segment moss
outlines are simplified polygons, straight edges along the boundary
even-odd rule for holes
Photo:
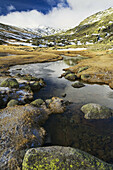
[[[12,78],[9,78],[7,79],[1,83],[1,87],[7,87],[14,88],[18,88],[19,86],[19,84],[16,79]]]
[[[9,101],[7,105],[7,106],[11,106],[9,107],[13,106],[18,105],[18,101],[13,99]]]
[[[31,105],[33,105],[37,107],[39,107],[45,102],[41,99],[36,99],[35,101],[31,102]]]
[[[66,75],[65,78],[71,81],[73,81],[77,80],[77,76],[73,73],[70,73]]]

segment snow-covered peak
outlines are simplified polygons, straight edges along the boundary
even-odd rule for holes
[[[39,26],[36,28],[31,28],[33,29],[29,28],[24,29],[31,32],[32,32],[38,35],[39,36],[46,36],[55,34],[60,33],[65,30],[60,29],[57,29],[52,27],[40,25],[41,26]]]

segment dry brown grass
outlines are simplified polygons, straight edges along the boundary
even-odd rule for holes
[[[90,75],[90,78],[85,80],[86,81],[95,83],[96,82],[100,83],[104,83],[108,84],[112,82],[113,82],[113,54],[108,54],[108,52],[106,51],[93,51],[89,50],[81,51],[61,51],[53,50],[50,48],[45,49],[41,48],[36,48],[21,46],[15,46],[11,45],[9,46],[5,46],[1,45],[0,48],[0,52],[6,52],[14,55],[10,56],[0,57],[0,69],[5,69],[7,70],[9,66],[11,66],[19,64],[23,64],[32,63],[43,62],[56,61],[62,59],[62,55],[71,56],[71,57],[75,57],[79,54],[86,57],[89,57],[89,59],[85,60],[80,60],[78,64],[76,66],[68,68],[70,70],[74,72],[79,76],[77,77],[82,77],[80,76],[86,74]],[[82,67],[84,67],[87,66],[90,68],[79,73],[78,74],[78,70]]]
[[[81,77],[81,75],[90,75],[90,78],[86,79],[83,80],[88,82],[95,83],[104,83],[108,84],[112,82],[113,80],[113,54],[108,54],[107,51],[100,51],[96,52],[92,51],[82,51],[80,52],[75,52],[81,55],[89,57],[89,59],[85,60],[80,60],[80,62],[76,65],[67,69],[67,70],[71,70],[71,71],[76,73],[78,77]],[[83,71],[79,73],[78,72],[80,68],[85,67],[87,66],[89,67],[88,69]]]
[[[10,66],[11,66],[19,64],[36,63],[39,62],[47,62],[60,60],[62,59],[61,55],[53,53],[54,52],[49,50],[37,49],[38,50],[31,48],[33,47],[14,46],[10,45],[12,46],[5,46],[1,45],[0,48],[0,52],[3,52],[8,53],[13,55],[0,57],[0,69],[6,69]]]

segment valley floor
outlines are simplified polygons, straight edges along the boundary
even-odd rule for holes
[[[76,73],[78,77],[87,82],[94,83],[101,83],[110,84],[111,88],[112,87],[113,75],[113,54],[111,50],[95,50],[87,49],[80,51],[72,51],[68,50],[64,51],[63,50],[61,51],[54,49],[54,50],[51,48],[37,48],[21,46],[12,46],[14,45],[7,46],[1,45],[0,48],[0,53],[7,53],[7,56],[1,56],[0,59],[0,70],[2,74],[5,73],[7,73],[8,68],[11,66],[15,65],[31,63],[46,62],[61,60],[62,59],[62,55],[70,56],[75,58],[76,57],[79,55],[86,57],[87,57],[87,59],[81,60],[78,61],[78,64],[72,67],[68,68],[68,70],[72,70],[71,71]]]

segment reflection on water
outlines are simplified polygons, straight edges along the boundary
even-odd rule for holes
[[[113,150],[112,152],[113,144],[113,121],[112,119],[104,120],[87,120],[83,118],[83,115],[79,108],[81,107],[78,105],[70,105],[68,110],[63,114],[51,115],[46,123],[44,127],[47,131],[47,135],[45,141],[45,145],[53,145],[70,146],[74,148],[77,148],[84,151],[89,153],[107,162],[112,163],[113,163]]]
[[[56,115],[52,115],[49,119],[45,125],[45,128],[47,132],[47,136],[45,144],[69,146],[73,147],[78,148],[94,155],[108,162],[113,163],[113,150],[112,152],[113,144],[113,119],[103,120],[85,120],[82,113],[80,109],[83,104],[90,103],[96,103],[104,105],[113,109],[113,91],[106,85],[95,85],[85,84],[85,87],[78,89],[72,87],[73,82],[71,82],[63,78],[62,79],[58,78],[63,72],[62,69],[67,68],[71,64],[77,64],[72,58],[66,57],[68,58],[64,58],[64,61],[60,61],[48,63],[44,63],[32,64],[21,66],[13,66],[10,70],[13,75],[17,73],[26,74],[31,74],[37,77],[41,77],[45,79],[47,86],[34,95],[35,98],[40,98],[45,99],[53,97],[51,96],[56,96],[60,97],[64,94],[66,94],[65,100],[68,100],[74,103],[69,106],[68,110],[64,114]],[[66,62],[65,59],[71,60]]]
[[[79,61],[83,59],[87,59],[87,57],[84,57],[80,55],[78,55],[75,57],[69,57],[62,55],[64,59],[62,60],[69,66],[73,66],[77,64],[78,62]]]

